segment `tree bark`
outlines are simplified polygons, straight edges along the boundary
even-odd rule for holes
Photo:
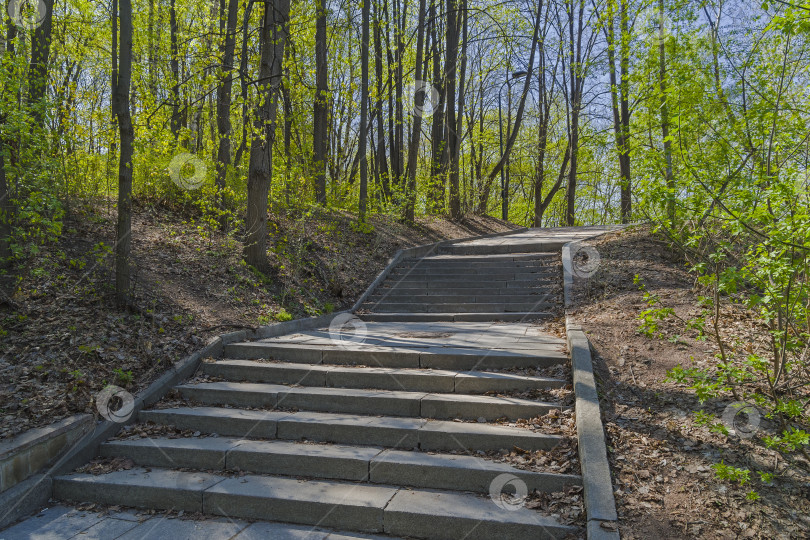
[[[232,128],[230,115],[231,99],[233,80],[233,68],[236,30],[239,0],[228,0],[228,7],[225,39],[222,43],[221,51],[221,58],[220,79],[217,94],[217,124],[218,148],[216,165],[217,169],[216,183],[218,191],[218,205],[221,212],[219,220],[221,229],[225,230],[228,224],[225,212],[228,206],[227,197],[225,193],[228,170],[231,164],[231,142]]]
[[[315,49],[316,79],[316,86],[313,115],[313,162],[315,177],[315,191],[316,201],[322,205],[326,205],[326,166],[328,143],[328,103],[329,99],[328,78],[327,27],[327,19],[326,0],[316,0],[316,45]]]
[[[362,9],[361,52],[361,103],[359,137],[358,153],[360,161],[359,165],[360,171],[359,202],[359,222],[365,223],[367,215],[367,208],[368,164],[367,149],[368,127],[369,72],[368,66],[369,52],[370,0],[364,0]]]
[[[415,85],[415,89],[413,109],[412,129],[409,144],[407,171],[407,201],[404,216],[404,220],[408,223],[413,223],[415,218],[416,190],[416,172],[422,124],[422,115],[425,99],[425,92],[429,91],[422,81],[422,63],[425,35],[426,0],[420,0],[418,17],[417,46],[415,65]]]
[[[675,216],[675,182],[673,168],[671,142],[669,132],[669,116],[667,95],[666,62],[664,18],[665,14],[664,0],[659,0],[659,74],[661,127],[662,137],[666,167],[665,177],[667,189],[667,214],[670,221],[670,226],[674,226]]]
[[[46,104],[46,98],[48,82],[48,67],[52,37],[52,16],[54,0],[42,0],[46,8],[46,15],[43,21],[35,30],[32,36],[31,47],[31,57],[28,72],[28,104],[30,108],[30,113],[35,125],[40,128],[44,127]]]
[[[439,21],[436,10],[436,0],[431,0],[430,13],[431,40],[432,44],[431,52],[433,63],[433,84],[440,96],[432,117],[431,137],[432,151],[431,176],[427,200],[427,209],[429,213],[436,214],[443,212],[445,207],[446,160],[445,119],[446,95],[446,87],[439,48],[439,36],[438,31]]]
[[[272,178],[272,153],[276,129],[278,98],[278,92],[282,77],[284,53],[288,31],[287,27],[291,0],[278,0],[274,2],[266,2],[262,30],[262,41],[259,80],[261,103],[254,113],[254,124],[256,131],[250,147],[247,208],[245,258],[247,264],[263,271],[267,269],[267,258],[266,249],[268,196]]]
[[[172,85],[171,89],[172,105],[172,112],[170,124],[171,132],[176,145],[178,141],[180,129],[182,121],[180,111],[180,78],[179,59],[178,36],[178,26],[176,10],[176,0],[170,0],[170,55],[171,53],[170,67],[172,75]]]
[[[445,63],[447,102],[447,116],[446,120],[448,163],[448,174],[450,198],[449,207],[451,219],[460,219],[459,176],[458,141],[458,133],[456,129],[456,85],[458,50],[458,38],[457,23],[458,19],[457,0],[447,0],[446,7],[446,59]]]
[[[131,0],[120,0],[120,13],[117,13],[117,0],[113,0],[113,72],[112,76],[113,84],[112,107],[117,119],[120,136],[120,144],[116,238],[115,251],[115,266],[116,278],[115,283],[116,299],[120,307],[129,304],[130,279],[131,223],[132,206],[131,201],[133,166],[132,162],[134,137],[134,131],[131,119],[129,102],[132,64],[133,25]],[[120,36],[116,31],[120,25]]]
[[[375,74],[376,88],[375,111],[377,129],[378,133],[377,148],[377,169],[382,190],[382,195],[384,200],[390,200],[391,195],[390,188],[390,173],[386,154],[385,127],[383,119],[383,57],[381,35],[382,19],[380,15],[380,4],[378,0],[375,4],[374,38],[375,56]]]

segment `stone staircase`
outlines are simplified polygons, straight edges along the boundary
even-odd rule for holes
[[[273,538],[378,538],[497,539],[582,537],[582,529],[535,510],[499,499],[503,486],[562,497],[562,490],[583,483],[578,475],[526,469],[493,460],[492,451],[530,453],[555,449],[566,436],[543,432],[540,421],[524,421],[567,407],[549,397],[570,389],[570,381],[560,377],[569,361],[563,340],[546,334],[525,319],[553,313],[559,307],[560,272],[557,254],[443,254],[399,265],[372,298],[351,333],[332,328],[225,346],[221,359],[204,361],[196,377],[177,387],[170,398],[139,414],[137,423],[100,447],[100,464],[129,462],[129,468],[100,473],[76,472],[54,479],[54,494],[61,500],[200,513],[232,519],[276,521]],[[506,324],[492,321],[509,318],[525,322]],[[311,535],[302,535],[300,525],[312,526]]]
[[[493,255],[457,255],[446,253],[419,259],[406,259],[393,269],[381,286],[371,295],[361,307],[365,319],[372,321],[518,321],[551,317],[561,311],[561,281],[562,269],[558,253],[540,253]],[[456,251],[467,251],[456,246]]]

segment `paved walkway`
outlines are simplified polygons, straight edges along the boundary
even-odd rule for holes
[[[520,468],[487,457],[516,448],[528,453],[552,451],[563,437],[542,431],[541,422],[521,422],[564,407],[559,403],[530,397],[571,383],[547,374],[569,362],[563,339],[543,333],[534,320],[559,315],[562,274],[557,250],[563,242],[600,233],[601,229],[541,231],[451,245],[435,256],[403,263],[373,295],[358,317],[339,317],[327,328],[269,339],[227,345],[221,358],[203,364],[196,378],[175,388],[182,399],[140,412],[137,425],[102,446],[99,457],[132,463],[129,467],[100,474],[77,472],[54,479],[55,496],[62,501],[117,505],[107,516],[59,505],[0,533],[0,540],[44,538],[238,538],[387,538],[492,539],[557,538],[583,534],[581,528],[525,506],[525,495],[535,492],[556,494],[582,483],[581,477],[536,467]],[[156,509],[151,518],[117,506]],[[214,519],[184,519],[203,512]]]

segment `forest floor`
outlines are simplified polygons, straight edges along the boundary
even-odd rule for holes
[[[672,308],[682,320],[701,316],[699,296],[707,293],[696,287],[682,257],[644,228],[612,234],[592,242],[602,259],[596,274],[577,283],[575,290],[576,308],[573,318],[584,326],[594,350],[622,537],[627,539],[676,538],[726,539],[743,538],[785,539],[810,537],[810,465],[800,456],[791,464],[764,445],[760,437],[772,429],[764,418],[752,439],[721,435],[695,422],[695,411],[704,411],[720,416],[732,400],[710,400],[701,404],[693,391],[684,385],[665,381],[668,370],[679,364],[703,366],[719,351],[713,337],[703,340],[674,316],[660,322],[657,336],[652,338],[639,331],[641,312],[649,308],[639,284],[661,299],[661,307]],[[756,347],[763,339],[763,328],[752,312],[736,308],[721,311],[721,322],[727,341],[741,347]],[[751,479],[744,485],[718,480],[712,465],[722,460],[726,465],[751,469]],[[774,474],[774,480],[764,483],[755,471]],[[634,283],[634,276],[639,276],[640,284]]]
[[[79,412],[94,413],[94,395],[108,384],[116,384],[134,393],[146,387],[166,369],[218,334],[349,308],[399,249],[454,238],[474,236],[516,228],[494,218],[473,217],[457,223],[437,218],[425,218],[408,227],[385,215],[371,217],[372,232],[355,231],[352,214],[317,208],[270,214],[268,250],[272,271],[264,274],[252,271],[241,260],[241,244],[234,235],[225,235],[164,208],[140,207],[134,213],[132,242],[135,309],[122,313],[113,303],[113,277],[114,215],[101,204],[76,205],[67,215],[61,237],[11,273],[0,276],[0,440]]]

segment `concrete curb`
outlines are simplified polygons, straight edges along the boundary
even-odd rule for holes
[[[349,312],[354,313],[359,310],[361,306],[385,280],[394,268],[405,258],[418,257],[426,257],[434,254],[442,247],[458,243],[489,238],[512,235],[528,231],[530,228],[523,227],[517,229],[506,231],[471,237],[441,241],[434,243],[398,250],[390,260],[387,265],[378,275],[372,283],[355,303]]]
[[[579,454],[582,472],[585,505],[587,516],[587,539],[592,540],[615,540],[620,538],[618,530],[618,519],[607,452],[604,428],[602,421],[589,341],[581,326],[576,323],[571,314],[573,303],[573,285],[576,277],[573,271],[573,256],[576,252],[577,245],[587,238],[565,244],[562,249],[562,260],[564,271],[564,299],[566,318],[566,335],[572,362],[573,381],[576,399],[575,408]],[[610,523],[615,530],[609,530],[602,527],[603,523]]]

